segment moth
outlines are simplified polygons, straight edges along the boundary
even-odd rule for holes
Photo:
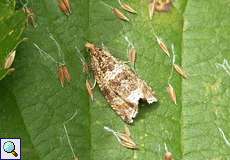
[[[107,101],[111,106],[114,111],[121,117],[121,119],[128,123],[132,123],[138,112],[138,105],[140,100],[146,101],[150,104],[157,101],[157,97],[156,99],[155,92],[147,84],[144,80],[140,79],[138,75],[125,63],[112,56],[110,52],[102,48],[97,48],[94,44],[86,43],[85,47],[89,50],[91,57],[91,67],[93,71],[95,79]]]

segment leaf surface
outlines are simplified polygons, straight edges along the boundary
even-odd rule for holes
[[[22,43],[17,51],[18,56],[15,62],[16,73],[2,81],[0,87],[2,96],[4,100],[0,102],[2,107],[9,106],[0,113],[10,118],[0,125],[4,130],[1,136],[6,134],[10,136],[19,135],[25,141],[24,159],[65,160],[74,159],[74,154],[82,160],[104,160],[137,159],[142,160],[163,159],[166,149],[173,153],[174,159],[179,160],[202,159],[228,159],[230,153],[229,151],[230,127],[228,123],[229,119],[229,83],[228,66],[226,62],[230,63],[229,48],[229,27],[230,21],[229,17],[228,0],[218,1],[191,1],[179,0],[175,2],[172,11],[165,13],[156,13],[150,21],[147,1],[142,0],[126,1],[137,11],[137,15],[125,12],[119,5],[118,1],[103,1],[89,0],[71,1],[72,13],[68,18],[60,11],[55,0],[44,0],[40,1],[31,1],[30,5],[36,15],[37,28],[29,26],[24,34],[29,39]],[[97,86],[94,91],[95,101],[91,102],[90,98],[87,94],[85,86],[86,75],[82,71],[82,65],[75,48],[77,46],[88,60],[89,56],[83,45],[88,41],[108,48],[114,56],[127,62],[128,58],[127,48],[128,44],[124,37],[127,37],[137,50],[136,72],[155,90],[159,99],[159,103],[149,105],[144,103],[140,104],[140,111],[133,125],[129,126],[133,139],[139,145],[139,150],[133,151],[122,147],[113,135],[102,128],[107,126],[117,131],[124,131],[124,123],[112,110],[103,97]],[[170,50],[172,43],[175,47],[176,64],[181,65],[188,72],[189,78],[184,80],[174,71],[170,83],[175,89],[177,96],[177,106],[172,102],[166,90],[171,69],[171,61],[162,51],[154,37],[154,33],[161,37]],[[51,32],[62,49],[66,64],[72,77],[71,82],[62,88],[58,80],[57,71],[58,66],[45,56],[40,54],[33,44],[35,43],[59,62],[58,50],[54,42],[48,37]],[[109,6],[119,8],[131,21],[125,22],[116,17]],[[11,132],[15,127],[6,127],[9,121],[16,122],[22,126],[16,135]],[[32,154],[25,154],[28,150]],[[15,118],[10,116],[15,114]]]
[[[25,15],[20,11],[15,11],[14,6],[15,6],[14,1],[11,1],[11,2],[3,0],[3,1],[0,2],[0,9],[1,7],[0,16],[0,31],[1,29],[0,38],[0,80],[4,78],[8,73],[8,68],[4,68],[6,59],[10,53],[11,52],[16,49],[17,45],[22,41],[22,39],[21,35],[25,27]]]

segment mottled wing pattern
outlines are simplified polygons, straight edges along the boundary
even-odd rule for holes
[[[128,123],[132,123],[135,117],[138,112],[138,108],[139,100],[141,99],[145,100],[149,103],[156,102],[157,100],[154,95],[154,93],[151,88],[132,71],[129,66],[119,61],[108,52],[100,48],[97,48],[93,45],[91,43],[89,48],[91,52],[91,63],[95,78],[108,102],[111,106],[122,119]]]
[[[107,71],[105,75],[105,79],[109,79],[108,83],[112,90],[116,91],[116,93],[120,96],[126,101],[130,103],[138,105],[140,99],[146,100],[148,103],[152,103],[157,101],[157,100],[154,95],[154,93],[151,88],[132,71],[129,66],[121,62],[120,62],[116,64],[114,70],[112,71]],[[114,75],[112,76],[107,76],[109,75]]]
[[[125,101],[111,89],[108,85],[105,85],[101,87],[101,88],[102,93],[104,94],[108,102],[111,106],[114,111],[116,111],[116,112],[122,119],[128,123],[132,123],[133,122],[133,118],[135,118],[135,117],[138,112],[138,106],[134,104],[129,103]]]

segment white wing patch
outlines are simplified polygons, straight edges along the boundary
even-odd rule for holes
[[[143,98],[144,98],[143,92],[139,89],[139,88],[131,92],[131,93],[127,98],[129,102],[130,100],[130,102],[135,104],[138,105],[140,99]]]
[[[114,69],[111,71],[107,71],[105,74],[105,79],[107,80],[111,80],[115,79],[115,77],[119,74],[123,72],[123,69],[126,67],[122,64],[115,64]]]

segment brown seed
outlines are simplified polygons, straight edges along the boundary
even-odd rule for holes
[[[37,25],[35,21],[35,15],[32,9],[33,8],[27,8],[26,6],[25,11],[27,14],[28,19],[28,23],[30,23],[35,29],[37,26]]]
[[[183,68],[176,64],[173,64],[174,69],[176,70],[178,74],[180,74],[183,78],[187,79],[188,77],[186,72]]]
[[[155,11],[155,1],[157,0],[152,0],[149,4],[148,8],[149,6],[149,16],[151,20]]]
[[[92,102],[94,98],[93,95],[93,90],[92,83],[90,81],[86,80],[86,86],[88,93],[91,98]]]
[[[129,20],[119,9],[115,8],[112,9],[112,10],[115,15],[120,19],[125,21],[129,21]]]
[[[65,5],[68,10],[69,14],[71,14],[71,8],[69,0],[63,0],[63,1]]]
[[[137,146],[130,136],[131,135],[129,135],[126,133],[119,133],[117,134],[120,139],[120,141],[121,145],[122,145],[127,148],[132,149],[137,149],[138,147]]]
[[[11,51],[7,57],[5,61],[4,68],[5,69],[9,69],[13,63],[13,62],[15,58],[16,51],[14,50],[15,51]]]
[[[68,17],[70,14],[70,8],[68,8],[68,2],[67,2],[64,0],[59,0],[59,7],[62,12],[64,12]]]
[[[169,58],[170,56],[170,54],[168,49],[165,43],[157,36],[155,36],[160,47]]]
[[[64,87],[64,80],[65,78],[62,65],[61,64],[58,68],[58,77],[62,87]]]
[[[170,152],[166,152],[164,156],[164,160],[173,160],[172,153]]]
[[[130,132],[127,126],[125,126],[125,133],[120,133],[113,130],[108,127],[104,127],[104,129],[108,131],[113,133],[113,134],[117,139],[120,144],[125,147],[131,149],[138,149],[138,147],[133,140],[130,135]]]
[[[136,49],[135,48],[131,48],[129,51],[129,61],[134,65],[136,61]]]
[[[128,12],[136,14],[137,13],[136,10],[134,10],[131,6],[126,3],[124,3],[120,6],[125,10],[128,11]]]
[[[174,89],[171,84],[168,84],[167,89],[167,91],[170,97],[175,104],[177,104],[176,94]]]
[[[63,64],[62,68],[65,79],[69,82],[71,81],[71,77],[68,71],[68,68],[64,65]]]

